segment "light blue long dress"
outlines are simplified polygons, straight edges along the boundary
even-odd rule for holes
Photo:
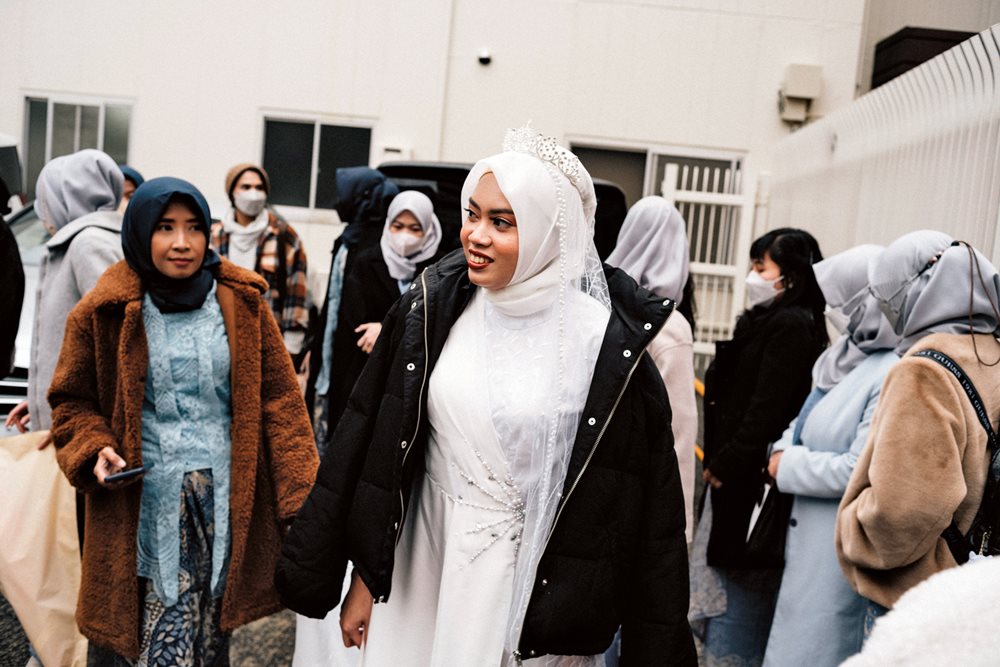
[[[834,666],[860,650],[865,601],[851,588],[843,577],[835,554],[834,537],[837,508],[857,460],[864,446],[885,375],[899,357],[889,350],[870,354],[826,394],[816,389],[806,402],[800,415],[773,448],[784,451],[778,467],[777,485],[782,492],[795,494],[786,545],[786,562],[764,660],[765,667]]]

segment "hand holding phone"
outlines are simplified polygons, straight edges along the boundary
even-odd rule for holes
[[[140,466],[138,467],[107,475],[104,479],[104,484],[112,484],[128,480],[146,473],[146,466]]]
[[[145,472],[145,468],[139,467],[126,471],[126,461],[111,447],[105,447],[100,450],[94,469],[94,473],[100,485],[106,488],[114,488],[123,482],[133,478]]]

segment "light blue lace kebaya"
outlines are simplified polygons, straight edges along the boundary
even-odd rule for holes
[[[212,592],[217,597],[223,592],[230,541],[229,500],[231,453],[231,398],[229,345],[214,285],[201,308],[189,312],[161,313],[146,294],[142,308],[149,352],[149,362],[142,413],[142,448],[144,465],[149,469],[143,478],[137,552],[137,575],[149,578],[158,597],[168,606],[176,605],[179,588],[180,534],[179,527],[182,484],[186,472],[211,469],[213,482],[214,534],[212,549]]]

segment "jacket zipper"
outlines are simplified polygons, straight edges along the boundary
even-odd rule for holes
[[[569,499],[589,465],[596,450],[611,421],[636,369],[646,351],[644,350],[637,357],[636,361],[632,366],[620,391],[613,404],[609,414],[596,438],[594,443],[581,469],[562,502],[541,550],[541,554],[544,554],[556,526]],[[522,657],[518,649],[513,654],[520,665]],[[516,647],[520,644],[520,632]]]
[[[424,272],[421,275],[421,285],[424,302],[423,306],[424,316],[423,330],[424,346],[424,367],[420,390],[418,397],[418,411],[415,431],[404,452],[401,467],[401,476],[405,470],[405,462],[416,441],[419,430],[422,413],[422,401],[427,378],[428,361],[428,299]],[[401,482],[399,494],[401,511],[396,533],[395,544],[399,542],[405,517],[405,505],[402,484]]]

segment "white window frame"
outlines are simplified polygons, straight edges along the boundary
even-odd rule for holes
[[[569,145],[603,150],[645,153],[646,158],[643,182],[643,196],[661,195],[659,183],[654,183],[656,158],[663,155],[687,158],[726,161],[731,162],[734,166],[738,165],[742,173],[746,167],[747,151],[736,149],[714,149],[673,144],[660,144],[641,142],[620,141],[582,135],[569,135],[566,140]]]
[[[317,209],[315,203],[318,175],[318,153],[322,125],[328,125],[366,129],[372,133],[369,147],[368,166],[372,163],[374,150],[375,118],[364,116],[345,116],[280,109],[262,109],[259,114],[259,130],[256,152],[260,157],[260,164],[264,162],[264,147],[267,121],[309,123],[313,125],[313,140],[310,167],[310,177],[308,206],[279,205],[284,209],[294,212],[309,212],[324,211],[328,209]]]
[[[23,109],[22,127],[22,154],[27,156],[28,148],[29,127],[28,106],[31,101],[45,101],[47,105],[44,159],[46,163],[52,159],[52,141],[54,110],[54,104],[76,105],[76,126],[74,138],[74,152],[79,150],[81,106],[98,106],[98,123],[97,146],[99,150],[104,150],[104,137],[106,106],[130,106],[128,126],[128,146],[126,160],[131,149],[133,120],[136,103],[134,98],[61,93],[38,90],[22,90]],[[23,182],[27,182],[28,170],[26,158],[22,165]]]
[[[744,150],[715,149],[677,145],[619,141],[571,134],[567,139],[568,144],[577,147],[614,151],[628,151],[646,154],[643,188],[643,196],[663,196],[661,184],[654,182],[656,161],[659,156],[726,161],[730,162],[739,180],[733,183],[733,193],[713,193],[708,197],[720,199],[720,203],[731,203],[740,207],[740,226],[737,236],[733,240],[737,247],[734,265],[691,263],[691,269],[694,274],[721,276],[732,279],[733,312],[729,321],[734,322],[736,315],[741,312],[745,297],[743,283],[738,278],[746,268],[747,261],[740,250],[749,248],[753,222],[755,193],[751,182],[747,180],[746,168],[748,153]],[[696,332],[694,346],[696,369],[702,375],[715,351],[714,342],[698,341]]]

